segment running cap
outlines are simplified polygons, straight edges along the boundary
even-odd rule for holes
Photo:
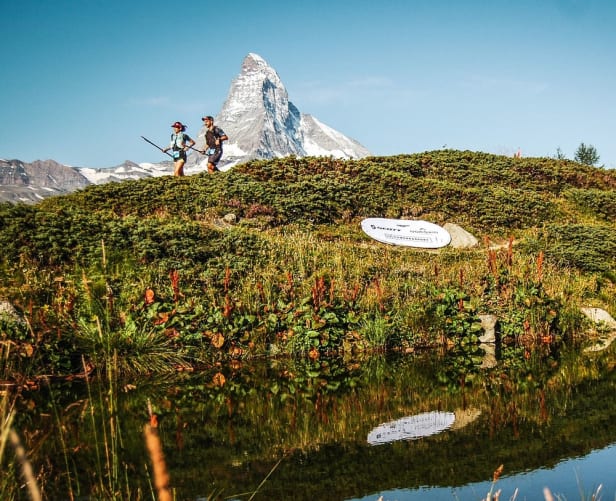
[[[211,116],[204,116],[206,117],[202,117],[202,121],[209,120],[213,121],[213,117]]]
[[[173,128],[177,128],[184,129],[185,127],[181,122],[177,121],[175,123],[170,126]]]

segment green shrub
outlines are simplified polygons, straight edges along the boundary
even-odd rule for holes
[[[546,256],[559,265],[578,268],[585,271],[608,271],[616,266],[616,234],[613,227],[603,226],[590,226],[579,224],[550,224],[545,227],[542,232],[544,242],[547,249]]]
[[[605,221],[613,222],[616,215],[616,191],[612,190],[608,191],[595,189],[570,189],[565,194],[566,198],[577,205],[581,212],[591,214]]]

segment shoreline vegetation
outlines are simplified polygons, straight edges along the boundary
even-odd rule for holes
[[[10,305],[16,314],[0,314],[0,382],[6,396],[39,388],[48,380],[99,377],[124,384],[141,377],[212,371],[212,385],[225,386],[225,372],[247,360],[286,358],[319,363],[335,357],[350,361],[391,353],[407,355],[436,350],[447,358],[437,383],[454,392],[484,377],[480,314],[497,317],[498,362],[495,370],[503,375],[530,370],[532,364],[555,364],[564,349],[582,350],[608,333],[581,314],[581,307],[597,307],[616,315],[616,172],[568,161],[545,158],[513,158],[468,151],[444,150],[417,154],[343,161],[329,158],[291,158],[249,162],[224,173],[177,178],[167,177],[91,186],[66,196],[50,198],[32,206],[0,204],[0,302]],[[431,251],[388,246],[369,239],[360,229],[360,220],[366,217],[423,219],[437,224],[456,223],[481,241],[474,248]]]

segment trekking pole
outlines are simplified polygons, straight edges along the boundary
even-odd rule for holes
[[[143,139],[147,142],[155,147],[159,150],[167,155],[172,158],[174,157],[169,153],[168,152],[163,150],[164,149],[160,147],[148,139],[143,136],[140,137]]]
[[[189,146],[189,148],[195,151],[196,151],[201,154],[205,154],[205,150],[200,150],[191,146]]]

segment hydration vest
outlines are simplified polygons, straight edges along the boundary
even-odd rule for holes
[[[171,135],[171,141],[173,144],[172,148],[174,152],[175,151],[181,150],[183,148],[186,141],[187,135],[183,132],[177,133],[179,134],[173,133]]]
[[[216,138],[220,138],[223,134],[222,130],[219,127],[215,126],[211,130],[207,129],[205,135],[205,142],[209,148],[217,149],[221,149],[222,143],[216,146],[215,142]]]

